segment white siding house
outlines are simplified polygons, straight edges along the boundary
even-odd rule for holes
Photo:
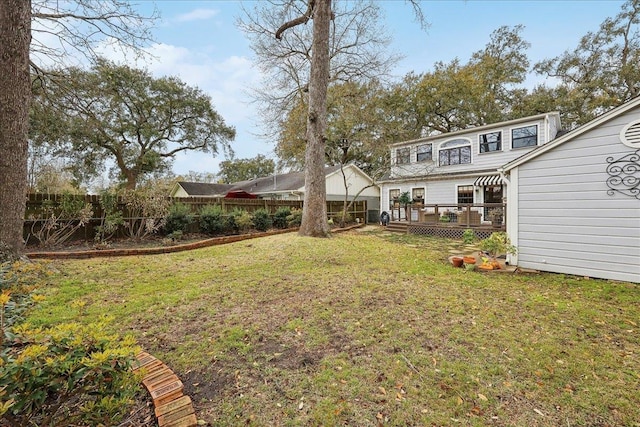
[[[640,282],[640,97],[635,99],[505,165],[501,170],[508,182],[507,230],[513,244],[518,247],[518,254],[511,257],[511,262],[521,267],[553,272],[634,282]]]
[[[553,112],[424,138],[396,143],[390,146],[391,168],[389,177],[381,181],[381,206],[383,210],[389,209],[391,199],[406,191],[414,198],[421,195],[425,204],[458,204],[503,203],[506,193],[505,185],[498,172],[499,167],[554,139],[560,128],[560,117],[557,112]]]
[[[304,200],[305,188],[305,172],[290,172],[229,184],[198,183],[188,182],[179,182],[175,184],[170,193],[171,197],[224,197],[227,192],[241,190],[264,199],[291,200]],[[374,212],[377,218],[379,208],[380,194],[380,189],[369,176],[354,164],[346,164],[341,170],[340,166],[325,167],[326,197],[327,201],[343,201],[347,194],[349,202],[356,196],[358,201],[367,200],[367,210]]]

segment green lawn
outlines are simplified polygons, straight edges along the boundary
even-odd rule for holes
[[[328,239],[303,238],[291,233],[176,254],[140,257],[55,262],[58,272],[44,302],[31,316],[33,323],[72,320],[88,322],[106,314],[113,316],[112,329],[134,335],[145,349],[170,365],[183,381],[200,418],[213,425],[348,426],[640,426],[640,286],[551,274],[476,273],[454,268],[445,262],[450,250],[462,242],[392,234],[377,230],[342,233]]]

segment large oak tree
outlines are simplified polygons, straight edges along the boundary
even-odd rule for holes
[[[169,169],[176,154],[187,151],[201,151],[215,154],[221,148],[229,151],[229,141],[235,137],[235,130],[227,125],[213,107],[211,98],[199,89],[191,87],[174,77],[154,78],[149,72],[101,60],[89,70],[74,68],[58,71],[39,93],[37,100],[38,113],[31,130],[34,139],[46,140],[57,145],[58,151],[75,160],[73,169],[77,176],[100,174],[112,160],[111,175],[119,179],[129,189],[133,189],[146,175]],[[54,120],[42,120],[50,116]],[[52,121],[59,125],[50,126]]]

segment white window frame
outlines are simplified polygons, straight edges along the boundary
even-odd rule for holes
[[[512,150],[525,149],[538,146],[539,145],[540,137],[540,126],[537,124],[531,124],[529,125],[522,126],[516,127],[514,127],[510,129],[510,145]],[[528,128],[530,127],[535,127],[536,129],[536,143],[533,145],[529,145],[518,147],[514,147],[514,139],[513,134],[515,130],[524,129],[524,128]],[[518,138],[521,139],[525,139],[523,138]]]
[[[420,144],[416,146],[416,162],[426,162],[433,161],[433,144],[431,143],[423,143],[425,144]],[[419,152],[419,148],[424,146],[428,146],[431,148],[430,152],[431,150],[430,156],[426,159],[421,160],[417,157],[421,154],[427,154],[425,153],[421,153]]]
[[[461,204],[459,201],[459,188],[462,187],[471,187],[472,200],[471,204],[477,203],[476,202],[476,192],[474,187],[473,184],[458,184],[460,185],[456,185],[456,191],[455,196],[456,204]]]
[[[499,131],[494,131],[482,133],[478,134],[478,153],[482,155],[483,154],[487,154],[491,153],[502,152],[504,147],[503,131],[501,130],[497,130]],[[484,151],[483,153],[482,149],[483,143],[481,137],[486,135],[490,135],[491,134],[499,134],[499,142],[500,148],[496,150]],[[495,143],[493,142],[491,143],[487,143],[490,144]]]
[[[395,164],[398,165],[406,165],[411,163],[411,147],[397,147],[395,151]],[[405,162],[400,162],[400,158],[399,153],[402,150],[407,150],[408,152],[408,156],[406,156],[407,161]]]
[[[438,161],[438,166],[440,167],[453,166],[464,165],[473,163],[473,156],[472,143],[469,138],[459,137],[461,138],[456,138],[445,141],[439,144],[438,149],[437,157]],[[469,162],[462,163],[462,162],[451,164],[442,165],[440,155],[442,151],[446,150],[459,149],[465,147],[469,147]],[[456,141],[466,141],[466,143],[452,146],[452,147],[442,147],[449,143],[455,142]]]

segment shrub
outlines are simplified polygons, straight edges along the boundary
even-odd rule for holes
[[[273,219],[273,225],[275,228],[284,229],[288,227],[287,217],[291,215],[291,209],[288,207],[279,207],[275,213]]]
[[[13,426],[44,425],[116,425],[127,412],[121,410],[131,404],[139,388],[139,379],[129,370],[137,352],[132,338],[119,339],[103,332],[104,323],[82,326],[76,323],[70,323],[47,328],[15,327],[16,341],[20,345],[12,349],[3,351],[0,357],[0,411],[4,411],[3,417]]]
[[[475,232],[471,229],[467,229],[463,232],[462,237],[463,243],[469,245],[467,244],[472,244],[476,239]]]
[[[174,203],[169,209],[168,215],[166,216],[164,228],[165,232],[170,235],[176,232],[184,233],[187,231],[188,227],[193,221],[193,217],[189,206],[182,203]]]
[[[164,224],[169,208],[170,202],[165,198],[160,189],[146,188],[141,189],[124,191],[122,197],[127,209],[128,218],[124,219],[125,231],[128,236],[136,240],[142,239],[148,235],[157,232]]]
[[[337,213],[333,214],[333,219],[334,223],[337,223],[342,227],[347,224],[349,224],[353,222],[353,218],[351,214],[347,212],[342,211]]]
[[[488,253],[490,257],[495,258],[502,254],[517,254],[517,248],[513,245],[511,243],[507,233],[503,232],[493,232],[490,237],[481,241],[479,246],[481,250]]]
[[[199,224],[200,230],[204,233],[211,235],[222,234],[225,230],[225,220],[223,216],[223,211],[221,207],[217,205],[207,205],[200,210],[200,219]]]
[[[247,211],[240,209],[235,209],[226,216],[225,221],[225,231],[232,234],[235,234],[248,231],[253,225],[251,217]]]
[[[298,227],[301,225],[302,217],[302,210],[300,209],[293,209],[290,214],[290,215],[287,216],[287,223],[288,227]]]
[[[102,213],[99,226],[95,227],[95,233],[94,240],[99,243],[104,243],[113,236],[118,229],[118,227],[124,224],[122,212],[118,208],[118,197],[116,193],[108,190],[104,190],[100,194],[99,202],[102,209]]]
[[[127,413],[127,409],[139,389],[140,378],[129,370],[138,350],[130,336],[122,339],[104,332],[106,319],[98,323],[82,326],[76,323],[63,324],[52,327],[35,327],[22,323],[24,310],[45,298],[34,293],[43,283],[49,273],[43,264],[17,262],[0,265],[0,319],[2,323],[2,337],[7,339],[0,342],[0,416],[3,420],[0,425],[22,426],[43,425],[117,425]]]
[[[44,200],[42,204],[41,218],[29,217],[34,221],[31,227],[31,233],[38,241],[40,246],[48,247],[57,245],[63,243],[72,237],[76,231],[90,221],[93,215],[93,210],[91,204],[85,203],[84,198],[80,198],[67,192],[63,194],[60,201]]]
[[[266,209],[258,209],[253,213],[253,217],[252,219],[254,228],[259,231],[265,231],[269,230],[272,226],[273,222],[269,213]]]

